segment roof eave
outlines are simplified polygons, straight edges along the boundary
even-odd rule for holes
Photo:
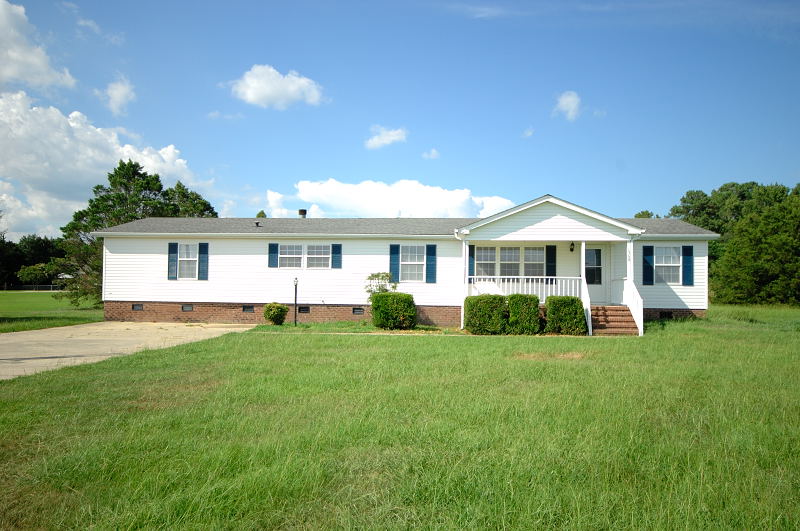
[[[720,234],[652,234],[647,233],[640,235],[639,240],[683,240],[702,241],[715,240],[720,238]]]
[[[440,239],[447,240],[454,239],[453,234],[341,234],[319,233],[215,233],[163,232],[130,232],[99,231],[90,233],[94,237],[157,238],[167,237],[174,238],[249,238],[257,239],[270,238],[281,238],[285,239],[298,238],[306,238],[329,239],[333,238],[396,239]]]

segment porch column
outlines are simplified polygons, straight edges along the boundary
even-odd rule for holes
[[[634,256],[633,239],[628,239],[626,246],[626,278],[633,282],[634,278],[634,262],[633,258]]]
[[[464,306],[466,297],[469,296],[469,282],[468,278],[469,274],[469,244],[467,240],[462,240],[462,253],[463,283],[463,297],[461,302],[460,321],[460,328],[464,329]]]
[[[586,241],[581,241],[581,247],[580,266],[580,270],[579,277],[585,280],[584,277],[585,277],[586,257]]]

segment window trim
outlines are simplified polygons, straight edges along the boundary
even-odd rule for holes
[[[477,245],[476,243],[474,257],[474,276],[487,278],[498,277],[535,277],[540,278],[547,277],[546,272],[546,245],[520,245],[516,246],[504,245]],[[512,261],[504,261],[502,255],[502,249],[516,249],[518,252],[518,259],[516,262]],[[518,275],[506,275],[502,274],[502,264],[518,264]],[[526,260],[526,251],[535,249],[541,251],[541,261],[532,261]],[[526,265],[540,265],[542,271],[542,275],[528,275],[525,273]],[[493,249],[494,260],[480,260],[480,252],[485,249]],[[481,264],[491,264],[495,273],[491,275],[481,274],[479,272]]]
[[[198,280],[199,276],[199,265],[200,261],[199,256],[199,242],[189,243],[181,242],[177,242],[178,246],[176,268],[176,280],[181,281],[187,281]],[[181,277],[181,262],[190,262],[195,261],[194,274],[192,277],[185,276]],[[181,249],[186,246],[194,246],[195,254],[194,258],[181,258]]]
[[[305,269],[332,269],[332,259],[333,255],[331,243],[322,243],[320,244],[305,244],[303,247],[303,265]],[[327,258],[327,266],[312,266],[308,265],[309,258]],[[309,255],[309,247],[327,247],[327,254],[323,255]]]
[[[303,259],[305,255],[304,250],[304,245],[295,243],[278,243],[278,269],[303,269]],[[299,258],[299,266],[294,266],[282,265],[281,262],[282,258]],[[284,249],[290,247],[300,247],[300,254],[284,254]]]
[[[424,244],[400,244],[399,249],[398,264],[398,282],[407,283],[425,283],[426,281],[427,260],[426,245]],[[403,265],[407,266],[412,265],[421,265],[420,279],[408,280],[410,279],[403,279]],[[413,247],[421,249],[421,253],[414,253],[421,256],[421,261],[416,261],[412,262],[408,261],[403,261],[403,249]]]
[[[653,285],[666,285],[671,286],[682,285],[683,269],[683,258],[682,247],[679,245],[671,245],[657,246],[653,245]],[[658,256],[659,258],[658,250],[661,249],[675,249],[678,261],[678,264],[658,264]],[[662,280],[664,276],[660,276],[658,272],[660,268],[671,268],[677,270],[676,280],[672,282]]]

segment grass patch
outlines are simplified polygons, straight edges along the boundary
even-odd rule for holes
[[[103,310],[94,308],[88,305],[77,308],[73,306],[66,300],[55,299],[52,292],[10,291],[0,291],[0,333],[32,330],[102,321],[103,317]]]
[[[717,307],[707,319],[676,322],[653,328],[643,337],[625,338],[263,333],[264,329],[0,382],[0,528],[279,527],[304,528],[356,527],[665,528],[794,528],[800,525],[800,329],[800,309],[750,308],[754,322],[739,320]]]
[[[282,333],[287,334],[317,332],[315,333],[371,334],[392,334],[405,335],[428,334],[448,335],[463,334],[461,330],[454,328],[444,328],[428,325],[418,325],[412,330],[387,330],[376,327],[369,321],[342,321],[323,323],[299,323],[295,326],[291,321],[291,314],[283,325],[260,325],[252,331],[258,333]]]

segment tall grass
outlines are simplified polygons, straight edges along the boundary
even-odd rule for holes
[[[0,527],[511,527],[787,528],[800,526],[800,359],[800,310],[750,308],[753,321],[743,321],[725,309],[715,309],[708,320],[654,324],[642,338],[319,335],[313,334],[247,333],[0,382]]]

